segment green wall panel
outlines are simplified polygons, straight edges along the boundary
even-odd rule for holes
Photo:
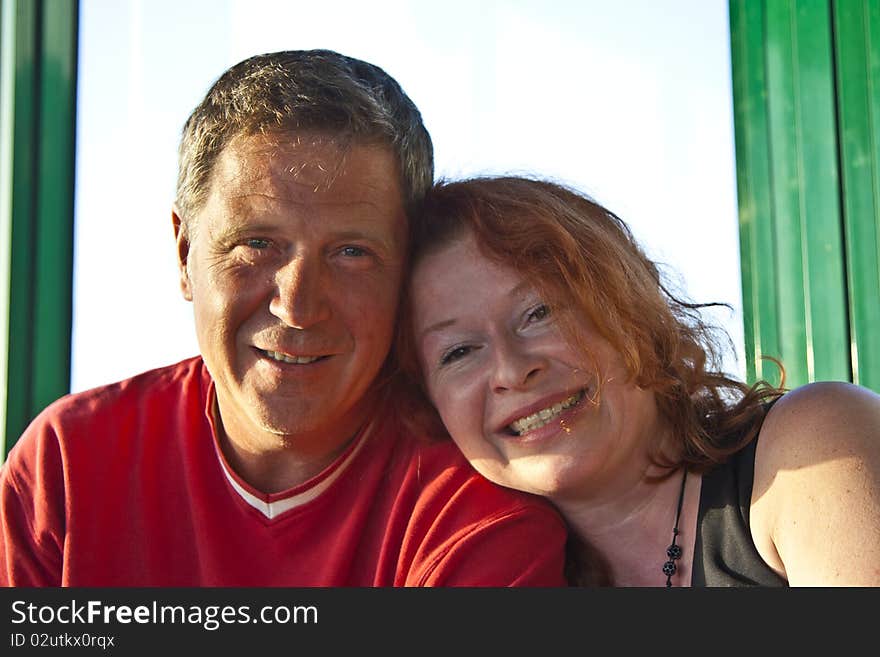
[[[740,228],[741,269],[743,282],[743,306],[747,377],[750,381],[775,377],[775,372],[767,371],[761,358],[762,354],[780,354],[780,349],[775,287],[760,284],[761,277],[775,266],[773,230],[771,198],[769,145],[767,129],[766,84],[764,68],[764,38],[763,1],[730,3],[735,138]]]
[[[34,83],[34,65],[36,46],[37,7],[31,2],[3,0],[4,24],[13,28],[5,33],[3,56],[11,58],[11,62],[4,62],[3,70],[11,79],[5,80],[3,105],[6,136],[11,138],[10,161],[4,162],[3,175],[11,177],[8,184],[11,191],[3,210],[8,216],[4,222],[9,240],[6,245],[9,253],[5,284],[8,291],[8,307],[2,310],[7,317],[6,351],[7,359],[5,388],[6,398],[5,408],[4,443],[7,450],[20,432],[23,423],[29,415],[31,380],[30,364],[31,352],[30,332],[33,321],[29,299],[33,297],[32,252],[35,205],[35,151],[33,144],[36,127],[34,123],[37,101],[37,89]]]
[[[773,227],[773,243],[772,256],[775,260],[775,281],[769,278],[761,284],[771,284],[775,289],[776,312],[781,330],[778,338],[780,349],[779,355],[783,361],[790,381],[802,382],[808,380],[808,328],[809,286],[804,263],[806,233],[801,205],[800,134],[798,93],[795,60],[796,55],[789,4],[771,1],[767,5],[765,65],[768,88],[767,101],[771,194],[771,214],[768,218]]]
[[[853,381],[880,391],[880,116],[880,2],[865,0],[847,0],[834,2],[835,41],[838,47],[837,70],[839,105],[839,136],[841,148],[843,203],[847,249],[849,298]]]
[[[878,231],[877,62],[878,2],[865,0],[730,0],[730,12],[734,109],[748,379],[775,378],[762,357],[779,357],[786,370],[786,385],[794,386],[816,380],[850,380],[880,390],[877,361],[878,291]]]
[[[74,179],[75,163],[75,133],[77,34],[77,4],[68,0],[46,0],[47,9],[43,12],[40,87],[41,111],[37,140],[39,156],[39,193],[36,218],[35,280],[34,319],[32,366],[36,374],[32,389],[32,413],[39,410],[69,391],[71,356]]]
[[[1,441],[3,458],[31,419],[43,408],[69,390],[72,275],[75,110],[78,3],[74,0],[2,0],[3,31],[0,128],[6,143],[2,151],[0,223],[4,238],[0,283],[7,292],[3,309],[3,350],[5,359],[1,383],[4,395]]]

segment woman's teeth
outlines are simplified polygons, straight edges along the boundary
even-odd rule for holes
[[[575,405],[581,401],[585,395],[585,391],[583,390],[568,398],[547,408],[513,422],[508,426],[515,434],[520,435],[541,427],[549,423],[565,410]]]
[[[263,352],[270,358],[277,361],[294,364],[306,364],[314,362],[322,358],[322,356],[308,357],[304,356],[292,357],[286,355],[279,352],[269,351],[267,350]]]

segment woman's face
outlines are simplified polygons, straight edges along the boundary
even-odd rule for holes
[[[562,334],[552,312],[516,269],[498,264],[482,255],[469,231],[440,250],[424,257],[416,266],[411,282],[413,305],[412,326],[429,397],[438,410],[450,434],[469,461],[481,474],[498,484],[558,499],[588,494],[613,475],[614,487],[637,481],[645,469],[647,449],[656,429],[656,408],[652,394],[627,382],[627,372],[619,355],[584,318],[578,317],[584,343],[590,348],[591,359],[573,349]],[[601,403],[594,401],[601,380]]]

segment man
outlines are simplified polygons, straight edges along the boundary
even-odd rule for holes
[[[390,392],[388,358],[406,253],[407,215],[433,180],[432,145],[416,108],[394,80],[374,65],[327,51],[291,51],[253,57],[233,66],[217,81],[187,121],[182,138],[177,198],[172,214],[184,297],[192,302],[201,355],[118,383],[65,397],[44,410],[16,444],[0,474],[0,583],[7,585],[120,586],[349,586],[561,585],[565,529],[558,516],[538,500],[487,484],[466,465],[451,443],[429,443],[407,433]]]

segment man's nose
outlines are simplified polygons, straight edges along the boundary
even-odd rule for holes
[[[491,381],[493,392],[503,392],[507,390],[523,390],[534,384],[547,368],[546,358],[532,349],[528,345],[520,343],[514,339],[509,339],[496,344]]]
[[[291,328],[306,329],[329,318],[331,309],[327,302],[320,262],[306,256],[297,256],[275,272],[275,287],[269,308],[271,313]]]

